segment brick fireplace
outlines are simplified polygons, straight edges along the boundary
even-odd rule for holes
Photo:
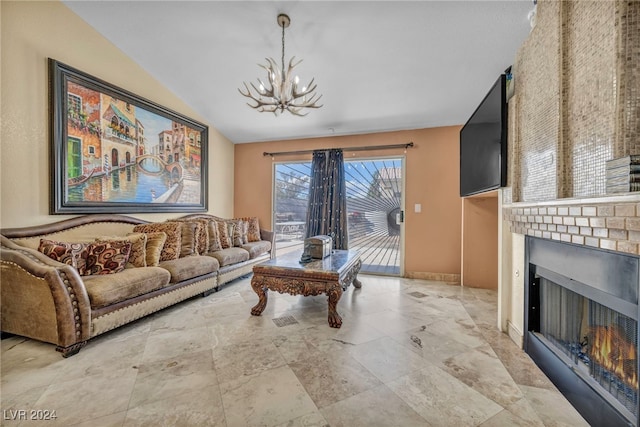
[[[525,245],[525,294],[524,349],[589,423],[595,426],[638,426],[639,403],[638,382],[639,365],[638,352],[639,333],[638,324],[639,313],[638,296],[640,289],[640,256],[528,236]]]

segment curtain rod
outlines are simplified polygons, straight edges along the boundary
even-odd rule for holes
[[[345,151],[356,151],[379,150],[401,148],[407,149],[414,146],[414,142],[410,142],[402,144],[385,145],[377,146],[368,146],[352,147],[336,148],[318,149],[320,150],[339,149]],[[270,156],[272,157],[280,155],[308,154],[310,154],[317,150],[298,150],[300,151],[276,152],[264,152],[262,156]]]

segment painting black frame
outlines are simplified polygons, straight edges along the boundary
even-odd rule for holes
[[[51,147],[50,160],[51,173],[50,214],[123,213],[204,212],[208,211],[208,126],[109,83],[53,59],[49,58],[50,111],[51,115],[50,130]],[[74,201],[68,200],[69,177],[67,172],[69,115],[68,106],[68,82],[110,97],[119,100],[170,121],[181,128],[199,132],[199,164],[200,194],[199,201],[194,203],[121,201]],[[96,133],[102,143],[102,126]],[[177,169],[182,183],[182,169]],[[95,173],[96,167],[91,174]]]

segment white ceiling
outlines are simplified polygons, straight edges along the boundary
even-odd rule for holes
[[[488,1],[450,1],[68,1],[64,3],[200,114],[231,141],[238,143],[412,129],[464,124],[497,78],[514,60],[516,52],[529,33],[528,13],[533,7],[532,0]],[[276,21],[278,13],[288,13],[292,24],[286,31],[286,62],[293,55],[304,61],[296,68],[303,84],[315,77],[323,106],[304,117],[257,112],[246,105],[247,99],[237,93],[243,82],[255,82],[258,77],[265,81],[266,72],[256,65],[271,56],[279,62],[281,54],[281,30]]]

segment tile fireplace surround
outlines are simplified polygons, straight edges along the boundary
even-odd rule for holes
[[[640,255],[640,195],[621,195],[588,199],[570,199],[531,203],[520,203],[504,206],[503,211],[503,219],[509,222],[512,233],[532,236],[633,254]]]

